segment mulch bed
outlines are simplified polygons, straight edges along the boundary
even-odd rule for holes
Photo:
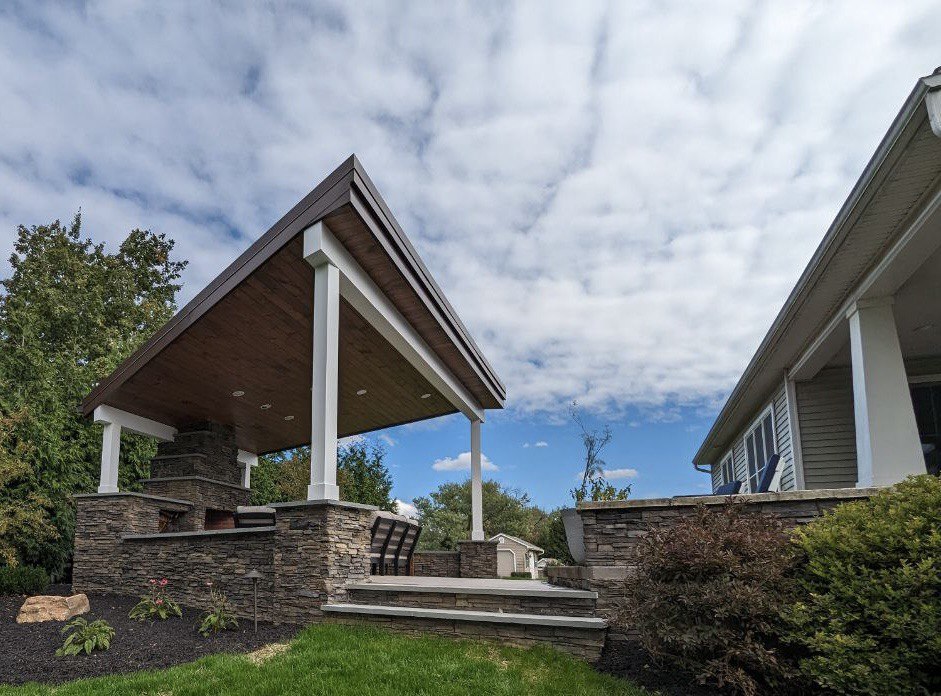
[[[248,652],[266,644],[288,640],[298,632],[300,627],[259,622],[258,635],[254,635],[251,619],[240,619],[238,629],[222,632],[211,638],[204,638],[196,631],[201,610],[183,607],[183,619],[173,618],[163,621],[141,623],[127,618],[137,599],[105,594],[89,594],[91,611],[84,615],[88,620],[105,619],[116,631],[110,650],[74,657],[55,657],[55,651],[64,641],[61,632],[65,622],[46,622],[31,624],[17,624],[15,618],[25,597],[0,595],[0,684],[20,684],[28,682],[58,683],[81,678],[129,672],[145,669],[159,669],[189,662],[209,654],[223,652]],[[71,594],[69,585],[56,585],[45,594]]]
[[[663,696],[720,696],[723,692],[699,684],[693,675],[665,664],[657,664],[637,642],[618,640],[608,640],[596,667],[599,671],[627,679],[638,685]]]

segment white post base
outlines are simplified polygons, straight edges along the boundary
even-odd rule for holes
[[[339,500],[339,488],[336,484],[318,483],[308,485],[307,496],[307,500]]]

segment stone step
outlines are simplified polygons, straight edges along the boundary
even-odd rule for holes
[[[481,582],[479,587],[466,582],[461,585],[427,583],[420,585],[411,585],[399,582],[384,583],[377,577],[370,581],[347,585],[350,603],[357,604],[437,609],[468,610],[538,615],[558,615],[578,617],[591,617],[595,615],[597,594],[593,592],[554,587],[546,585],[542,588],[522,587],[493,587]],[[516,581],[501,581],[505,585],[511,585]]]
[[[594,617],[512,613],[451,609],[445,609],[345,603],[322,604],[321,609],[329,619],[336,622],[378,625],[413,634],[433,633],[452,637],[491,640],[501,643],[526,647],[538,644],[546,644],[592,662],[598,659],[604,644],[607,627],[606,620]]]

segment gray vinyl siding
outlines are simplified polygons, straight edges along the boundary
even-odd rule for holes
[[[857,478],[856,448],[852,380],[850,368],[828,368],[821,371],[810,381],[796,383],[797,407],[801,438],[801,448],[805,487],[811,489],[855,487]]]
[[[781,490],[793,490],[795,485],[793,457],[785,387],[783,381],[771,400],[776,439],[775,450],[780,456],[779,466],[782,466]],[[748,477],[744,441],[747,430],[766,409],[767,403],[760,410],[754,413],[748,422],[748,426],[736,435],[732,445],[735,478],[743,483],[742,492],[746,492]],[[720,464],[722,459],[713,464],[712,484],[714,490],[722,484]]]
[[[773,409],[776,433],[776,451],[780,456],[779,464],[781,468],[780,491],[794,490],[796,486],[791,432],[788,409],[786,390],[783,381],[773,400]]]

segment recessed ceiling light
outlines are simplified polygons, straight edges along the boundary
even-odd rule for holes
[[[263,410],[267,410],[271,408],[271,404],[265,403],[266,404],[263,404],[259,407]]]
[[[356,392],[356,395],[361,396],[366,394],[367,392],[367,390],[365,389],[361,389]]]
[[[245,392],[241,390],[237,390],[232,392],[232,396],[235,397],[240,397],[244,396]]]
[[[420,396],[421,399],[427,399],[431,397],[431,394],[429,393],[425,393]]]
[[[284,416],[284,420],[287,421],[291,421],[295,418],[294,417],[293,415],[286,415],[288,416]]]

